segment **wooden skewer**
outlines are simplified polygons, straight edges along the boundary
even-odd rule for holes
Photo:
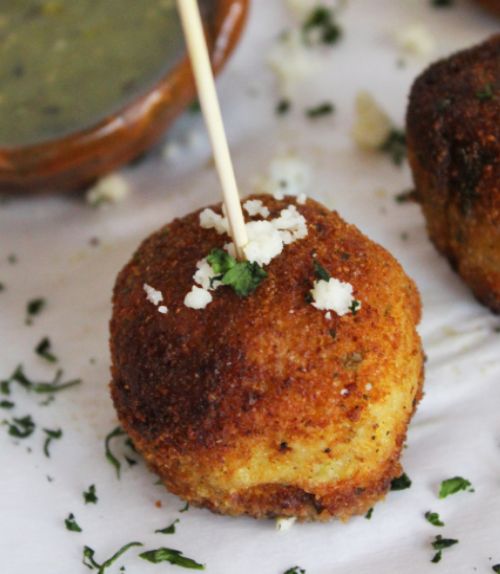
[[[177,4],[197,87],[198,95],[211,142],[216,166],[221,184],[230,233],[234,243],[237,259],[244,260],[243,248],[248,241],[238,190],[218,100],[201,18],[197,0],[177,0]]]

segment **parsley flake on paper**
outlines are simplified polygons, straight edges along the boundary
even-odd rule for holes
[[[65,524],[66,529],[73,532],[82,532],[82,530],[78,523],[77,523],[73,513],[70,513],[64,522]]]
[[[435,512],[427,511],[424,516],[427,521],[431,524],[437,527],[441,527],[445,526],[444,522],[441,521],[439,514]]]
[[[390,132],[384,143],[380,147],[380,151],[388,155],[396,166],[401,166],[406,156],[406,137],[404,131],[399,129],[393,128]]]
[[[408,477],[406,473],[403,473],[402,475],[392,480],[390,490],[393,491],[398,491],[407,489],[411,487],[412,482],[410,478]]]
[[[44,428],[43,430],[46,435],[46,437],[43,448],[43,451],[46,457],[50,458],[49,448],[52,441],[60,439],[63,435],[62,429],[57,429],[53,430]]]
[[[170,525],[162,529],[158,529],[154,531],[155,533],[164,534],[175,534],[176,530],[176,524],[179,523],[179,519],[175,519]]]
[[[96,488],[94,484],[93,484],[89,486],[88,490],[83,492],[82,494],[85,502],[85,504],[95,504],[98,502],[98,498],[96,494]]]
[[[102,574],[122,555],[130,548],[136,546],[143,546],[143,544],[139,542],[130,542],[122,547],[109,558],[100,565],[94,558],[95,554],[95,550],[88,546],[84,546],[83,553],[83,557],[82,561],[85,566],[92,570],[96,569],[98,571],[97,574]]]
[[[43,358],[49,362],[53,363],[57,361],[57,357],[53,354],[52,349],[52,345],[51,340],[47,337],[43,337],[40,341],[36,347],[35,346],[35,351],[39,356]]]
[[[458,476],[442,481],[440,488],[439,494],[439,498],[443,499],[451,495],[461,491],[466,491],[473,492],[472,486],[469,480],[463,478],[463,477]]]
[[[144,552],[138,555],[141,558],[155,564],[163,562],[168,562],[171,564],[183,567],[189,569],[204,570],[205,566],[188,557],[184,556],[182,552],[174,549],[162,547],[157,549]]]
[[[442,557],[442,551],[458,543],[459,541],[455,539],[450,539],[444,538],[440,535],[437,535],[432,543],[433,550],[437,550],[436,554],[433,557],[431,561],[433,563],[437,563],[441,561]]]

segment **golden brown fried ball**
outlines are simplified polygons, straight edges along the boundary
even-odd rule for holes
[[[500,312],[500,34],[480,45],[458,53],[429,67],[415,82],[411,91],[407,115],[407,136],[409,156],[417,192],[427,223],[428,232],[437,249],[448,258],[451,264],[468,284],[478,299],[496,312]]]
[[[310,200],[297,207],[307,220],[308,236],[290,245],[266,267],[268,275],[250,296],[240,299],[229,286],[215,290],[214,299],[203,311],[187,308],[182,301],[191,288],[196,262],[229,239],[199,226],[199,212],[177,219],[147,239],[117,278],[111,327],[112,395],[121,423],[152,469],[159,474],[168,489],[190,503],[222,514],[325,520],[333,516],[344,518],[366,511],[386,493],[392,479],[401,473],[399,458],[409,421],[422,392],[423,362],[420,340],[415,328],[421,315],[418,291],[396,260],[387,252],[319,203]],[[358,312],[340,317],[333,313],[330,321],[306,300],[314,280],[313,255],[335,277],[351,283],[362,306]],[[145,298],[144,282],[161,291],[169,311],[164,316]],[[273,218],[296,200],[264,198]]]

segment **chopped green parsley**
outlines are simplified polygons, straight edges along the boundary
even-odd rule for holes
[[[184,512],[188,511],[190,506],[188,502],[187,502],[183,508],[179,510],[180,513],[184,513]]]
[[[492,570],[497,573],[500,574],[500,563],[492,566]]]
[[[96,494],[96,488],[94,484],[93,484],[89,486],[88,490],[83,492],[83,497],[86,505],[87,504],[95,504],[98,502],[98,498]]]
[[[429,523],[437,527],[441,527],[445,526],[444,522],[441,521],[439,514],[435,512],[427,511],[424,516]]]
[[[44,428],[43,430],[46,435],[46,438],[44,444],[43,451],[46,457],[50,458],[49,448],[52,441],[60,439],[63,435],[62,429],[57,429],[53,430]]]
[[[11,383],[16,382],[28,391],[40,394],[53,394],[66,389],[77,385],[81,383],[81,379],[75,379],[64,382],[60,382],[64,374],[62,369],[59,369],[56,373],[53,380],[49,382],[36,382],[30,379],[26,374],[22,365],[18,365],[9,378],[0,382],[0,392],[7,395],[10,394],[10,387]]]
[[[479,101],[488,101],[494,99],[493,83],[486,83],[481,89],[476,92],[476,96]]]
[[[121,464],[117,457],[112,453],[110,446],[111,441],[115,438],[121,436],[125,436],[125,431],[119,426],[114,429],[106,436],[105,441],[105,455],[108,462],[116,469],[117,478],[120,478]]]
[[[404,131],[394,128],[392,128],[386,140],[380,147],[380,151],[389,155],[395,165],[400,167],[406,157],[406,137]]]
[[[259,264],[246,261],[239,262],[224,250],[217,248],[211,251],[207,258],[208,263],[216,274],[212,281],[218,280],[224,285],[230,286],[239,297],[246,297],[256,289],[263,279],[267,277],[267,273]]]
[[[154,531],[155,533],[166,534],[175,534],[176,530],[176,524],[179,523],[179,519],[175,519],[170,525],[162,529],[158,529]]]
[[[319,40],[323,43],[329,45],[333,44],[339,41],[342,36],[342,29],[336,21],[335,16],[332,10],[325,6],[319,5],[312,10],[305,21],[302,26],[302,31],[306,42],[310,42],[312,33],[315,32],[319,35]]]
[[[73,513],[70,513],[64,522],[67,530],[74,532],[82,532],[81,528],[76,521],[76,520]]]
[[[52,345],[50,339],[47,337],[43,337],[40,341],[36,347],[35,346],[35,351],[39,356],[43,358],[49,362],[53,363],[57,361],[57,357],[53,354],[52,349]]]
[[[439,494],[439,498],[443,499],[447,497],[460,491],[466,491],[473,492],[472,485],[468,480],[458,476],[442,481],[440,488]]]
[[[402,475],[392,480],[390,489],[393,491],[397,491],[404,490],[410,488],[410,487],[412,483],[411,479],[408,477],[406,473],[403,473]]]
[[[444,538],[440,535],[437,535],[432,543],[433,550],[437,550],[436,554],[433,557],[431,561],[433,563],[437,563],[441,561],[442,555],[442,551],[458,543],[459,541],[455,539],[448,539]]]
[[[365,518],[368,520],[370,520],[371,519],[373,514],[374,509],[373,507],[368,510],[369,511],[365,514]]]
[[[8,427],[8,434],[13,437],[23,439],[28,437],[33,434],[36,426],[31,416],[27,415],[19,418],[13,418],[12,421],[5,421],[5,423]]]
[[[14,403],[8,400],[4,400],[0,401],[0,408],[8,409],[12,409],[15,405]]]
[[[327,270],[315,259],[313,260],[314,274],[317,280],[322,280],[327,282],[330,280],[331,276]]]
[[[315,119],[323,116],[332,114],[336,110],[333,104],[329,102],[325,102],[316,106],[306,109],[306,116],[312,119]]]
[[[184,556],[182,552],[174,549],[162,547],[157,549],[144,552],[138,555],[143,559],[152,563],[157,564],[163,562],[168,562],[171,564],[183,567],[189,569],[202,570],[206,569],[204,565],[199,563],[192,559]]]
[[[42,298],[36,298],[29,301],[26,306],[26,324],[31,325],[34,317],[40,314],[45,308],[47,304],[46,299]]]
[[[293,566],[295,567],[290,568],[283,573],[285,574],[306,574],[306,570],[298,566]]]
[[[96,569],[98,571],[97,574],[103,574],[114,562],[130,548],[136,546],[143,546],[143,544],[139,542],[130,542],[122,547],[109,558],[101,564],[96,561],[94,557],[96,552],[91,548],[87,546],[84,546],[83,553],[83,557],[82,561],[85,566],[92,570]]]
[[[281,116],[286,114],[290,111],[291,107],[291,103],[289,99],[284,98],[279,101],[276,106],[275,110],[276,114]]]

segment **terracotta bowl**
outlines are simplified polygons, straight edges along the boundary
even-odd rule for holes
[[[139,156],[159,140],[167,127],[195,98],[195,87],[188,59],[184,58],[174,69],[170,71],[147,93],[134,100],[118,111],[90,127],[63,137],[33,145],[9,148],[0,148],[0,191],[12,193],[28,193],[54,191],[69,191],[85,188],[98,178]],[[213,19],[205,23],[212,64],[215,72],[219,72],[236,45],[246,20],[249,0],[216,0]]]
[[[496,16],[500,17],[500,0],[476,0],[477,4],[478,3],[491,12],[495,14],[496,14]]]

